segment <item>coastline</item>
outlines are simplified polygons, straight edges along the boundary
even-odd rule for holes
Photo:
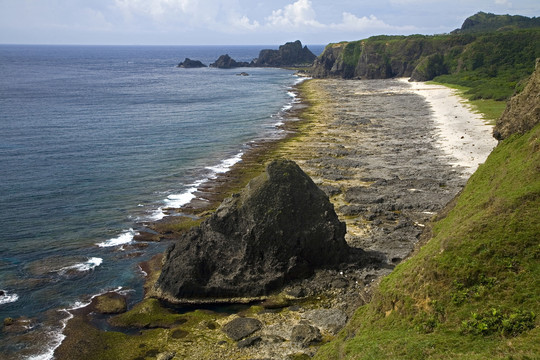
[[[473,110],[466,100],[459,96],[457,90],[441,85],[418,82],[409,82],[405,77],[399,81],[407,82],[413,91],[423,96],[432,107],[435,121],[440,132],[439,139],[442,149],[453,158],[450,163],[465,168],[464,176],[470,176],[480,164],[484,162],[489,154],[497,144],[497,140],[492,135],[493,127],[486,122],[481,115]]]
[[[352,271],[345,274],[327,274],[333,282],[338,278],[346,283],[345,288],[333,287],[325,295],[332,299],[312,304],[301,304],[305,311],[287,311],[288,320],[265,313],[256,314],[268,325],[280,320],[287,329],[321,306],[337,310],[349,317],[357,306],[369,301],[372,284],[391,271],[394,265],[407,257],[414,248],[425,225],[433,215],[451,200],[464,184],[471,167],[465,169],[463,164],[444,164],[443,169],[435,166],[433,173],[447,172],[445,179],[435,178],[436,186],[429,184],[424,188],[425,177],[431,174],[422,174],[422,183],[414,183],[411,179],[418,175],[414,167],[430,167],[429,158],[435,156],[437,162],[446,160],[448,156],[442,153],[436,129],[425,139],[421,134],[424,129],[408,133],[401,139],[404,143],[394,144],[395,138],[384,137],[377,122],[382,119],[354,119],[350,115],[351,100],[355,100],[362,92],[353,86],[360,84],[351,81],[311,80],[303,85],[300,97],[303,101],[290,112],[293,117],[301,116],[302,121],[286,121],[287,136],[278,140],[254,145],[229,172],[221,174],[196,192],[197,197],[181,209],[182,213],[204,217],[228,195],[237,191],[264,168],[264,161],[274,157],[286,157],[296,161],[330,197],[341,219],[347,223],[348,232],[347,239],[352,246],[361,247],[380,257],[386,266]],[[232,358],[226,356],[247,356],[259,353],[248,347],[241,351],[220,334],[213,331],[207,340],[226,341],[216,351],[220,354],[217,358]],[[77,345],[77,332],[72,328],[85,319],[80,318],[67,326],[65,333],[68,339],[61,346],[64,356]],[[396,89],[390,89],[391,96],[408,96],[416,91],[430,103],[430,97],[436,93],[428,89],[423,93],[415,88],[405,89],[396,83]],[[367,166],[364,156],[384,144],[394,146],[387,153],[377,157],[374,163]],[[287,351],[302,351],[307,354],[305,349],[284,346],[286,342],[266,347],[265,352],[283,355]],[[399,153],[409,153],[408,160],[415,159],[409,168],[399,160],[392,161],[399,144]],[[357,194],[360,189],[385,194],[382,201]],[[441,116],[447,108],[431,103],[434,119],[449,120]],[[396,199],[404,197],[417,205],[410,209],[396,207]],[[438,202],[436,207],[426,207],[422,197],[429,192]],[[458,149],[462,139],[453,137],[448,140],[450,151]],[[405,171],[398,181],[392,176],[397,167],[405,167]],[[462,121],[468,122],[470,112],[461,112],[456,115]],[[216,316],[215,320],[221,327],[229,317]],[[156,222],[155,230],[167,224],[166,220]],[[334,91],[339,91],[339,107],[334,101]],[[418,161],[418,146],[424,153],[422,159]],[[351,132],[351,126],[362,129],[361,133]],[[370,140],[374,148],[357,149],[367,145]],[[382,239],[400,237],[385,244]],[[380,169],[382,163],[389,164],[390,169]],[[411,138],[415,139],[409,148],[404,148]],[[429,118],[429,108],[420,111]],[[388,209],[381,205],[394,203]],[[359,282],[360,286],[352,286],[351,282]],[[325,337],[333,336],[331,332],[325,332]],[[361,209],[360,202],[368,206]],[[210,343],[198,345],[206,348]],[[370,139],[365,133],[375,137]],[[363,164],[363,168],[359,168],[358,163]]]

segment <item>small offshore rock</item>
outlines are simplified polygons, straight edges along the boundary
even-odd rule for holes
[[[291,341],[303,347],[307,347],[314,344],[319,342],[323,339],[319,329],[306,323],[300,323],[302,324],[295,325],[292,330],[291,335]]]
[[[221,55],[215,62],[210,64],[210,67],[212,67],[224,69],[228,69],[240,67],[246,67],[250,66],[250,63],[244,62],[238,62],[230,57],[228,54],[224,54],[226,55]]]
[[[182,68],[195,68],[208,67],[200,61],[198,60],[192,60],[188,58],[185,58],[185,60],[177,65],[177,67]]]
[[[117,314],[125,312],[127,309],[127,302],[124,296],[117,293],[111,292],[113,293],[108,293],[98,296],[95,300],[94,311],[101,314]]]
[[[262,328],[262,324],[259,320],[252,318],[244,318],[240,317],[235,319],[223,326],[222,331],[229,337],[235,341],[238,341],[254,333]]]
[[[8,318],[5,318],[3,324],[4,322],[4,326],[9,326],[13,325],[15,321],[14,320],[14,319],[10,317],[6,317]]]

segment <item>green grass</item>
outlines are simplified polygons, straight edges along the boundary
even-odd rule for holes
[[[500,144],[471,178],[447,216],[433,225],[434,237],[420,249],[416,255],[401,264],[382,281],[371,303],[359,309],[349,324],[336,340],[322,348],[315,359],[538,359],[540,352],[540,235],[540,124],[523,136],[513,136]]]

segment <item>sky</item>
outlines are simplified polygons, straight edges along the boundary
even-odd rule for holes
[[[530,17],[540,17],[540,0],[323,0],[273,0],[269,1],[251,0],[0,0],[0,44],[162,45],[259,45],[282,44],[289,41],[300,40],[305,44],[319,44],[362,39],[374,35],[443,34],[460,27],[466,18],[480,11],[498,14],[522,15]]]

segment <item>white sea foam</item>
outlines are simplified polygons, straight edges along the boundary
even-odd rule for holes
[[[243,152],[241,152],[228,159],[221,161],[219,165],[207,167],[205,168],[214,172],[214,174],[211,178],[215,177],[215,175],[229,171],[234,165],[242,160]]]
[[[6,291],[7,290],[2,290],[4,293],[4,295],[0,296],[0,305],[6,304],[10,303],[15,302],[19,299],[19,296],[16,294],[15,293],[11,294]]]
[[[111,247],[118,246],[132,242],[135,235],[138,235],[138,232],[134,231],[131,227],[129,230],[126,230],[121,233],[118,237],[110,239],[100,243],[96,243],[97,246],[102,247]]]
[[[48,332],[51,337],[48,343],[49,346],[40,354],[30,356],[25,358],[28,360],[53,360],[55,351],[61,344],[66,337],[63,332],[66,327],[68,323],[74,316],[72,313],[72,311],[83,308],[91,304],[92,300],[96,297],[104,294],[110,291],[104,291],[104,292],[96,294],[91,297],[89,301],[76,301],[73,305],[68,308],[59,310],[57,311],[65,313],[68,315],[60,321],[60,327],[58,328],[50,327]],[[119,292],[123,287],[119,287],[111,291],[115,292]]]
[[[95,257],[91,257],[85,262],[80,263],[64,267],[56,271],[60,274],[64,274],[71,271],[78,271],[83,272],[90,271],[94,269],[99,266],[103,262],[102,258]]]
[[[157,208],[159,209],[154,210],[148,218],[151,221],[157,221],[162,219],[167,215],[163,212],[163,208],[161,207]]]
[[[140,265],[138,266],[141,273],[142,273],[144,277],[148,276],[148,273],[144,271],[142,267]]]
[[[170,208],[178,208],[188,203],[197,196],[193,195],[197,191],[197,187],[193,186],[187,190],[183,193],[177,194],[173,194],[169,195],[165,201],[166,206]]]

